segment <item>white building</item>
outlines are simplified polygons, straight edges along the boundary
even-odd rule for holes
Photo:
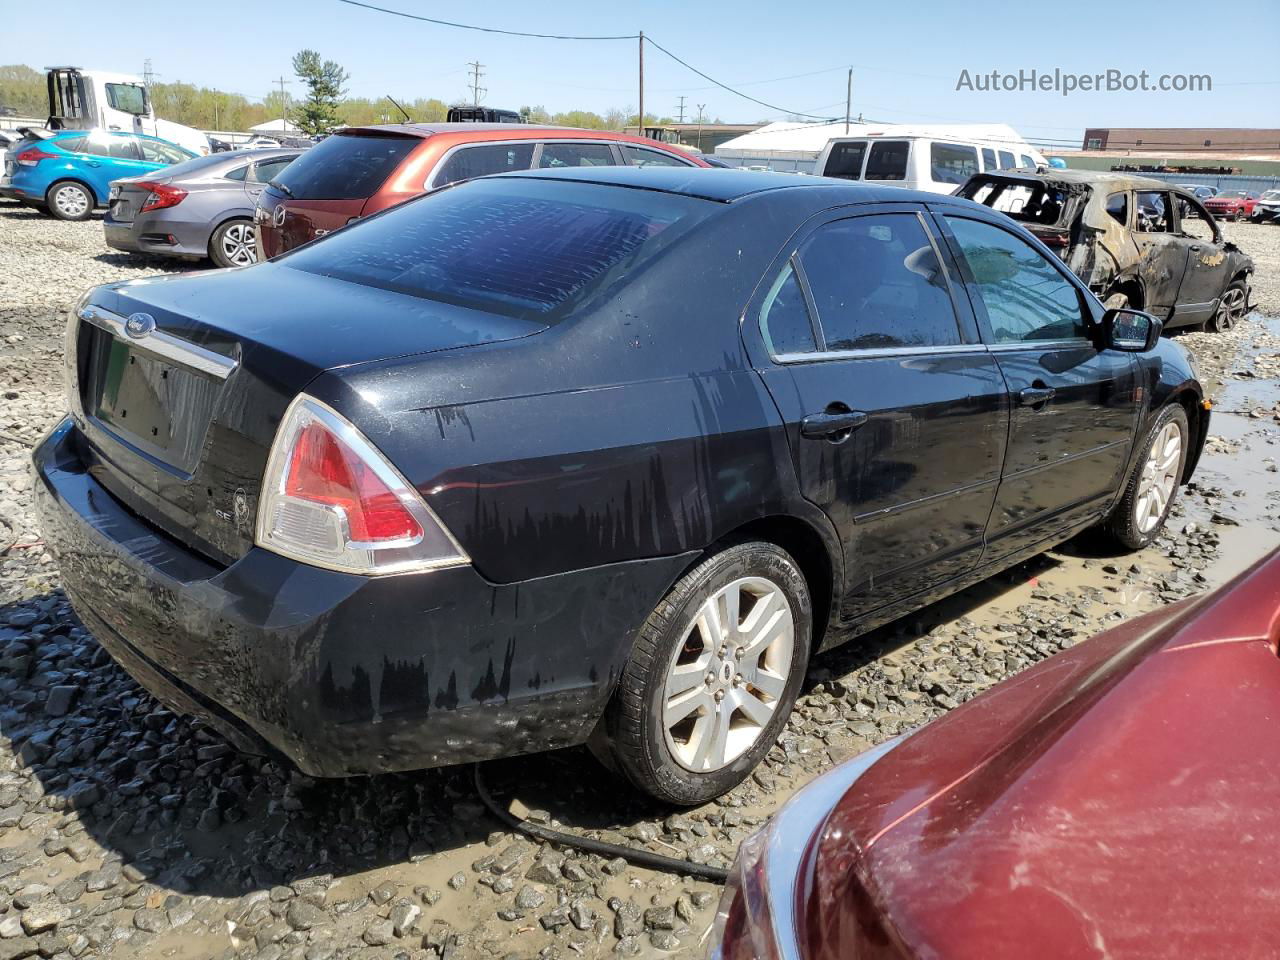
[[[277,118],[248,128],[251,132],[269,134],[273,133],[278,134],[294,135],[299,132],[298,128],[293,124],[285,119],[281,118]]]

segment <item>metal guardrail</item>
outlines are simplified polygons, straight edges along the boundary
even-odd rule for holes
[[[1237,191],[1242,190],[1261,193],[1267,190],[1280,189],[1280,176],[1238,175],[1211,175],[1176,173],[1157,173],[1141,171],[1123,171],[1129,175],[1153,179],[1173,184],[1190,184],[1216,187],[1221,191],[1233,190]]]

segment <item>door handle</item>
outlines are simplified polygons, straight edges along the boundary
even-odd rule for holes
[[[1049,387],[1030,387],[1019,391],[1019,405],[1035,407],[1048,403],[1056,394],[1056,389]]]
[[[1197,252],[1201,250],[1201,246],[1198,244],[1194,244],[1189,247],[1190,251]]]
[[[85,162],[87,166],[92,167],[101,167],[100,161],[88,160]]]
[[[800,423],[800,432],[803,437],[815,439],[831,439],[839,443],[855,429],[865,424],[868,420],[868,414],[860,411],[842,410],[832,411],[829,407],[827,412],[805,416]]]

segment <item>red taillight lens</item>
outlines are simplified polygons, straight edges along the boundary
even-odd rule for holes
[[[140,212],[146,212],[175,206],[187,196],[187,191],[181,188],[165,184],[153,182],[142,182],[135,185],[139,188],[151,191],[143,205]]]
[[[342,509],[346,516],[351,541],[366,543],[422,537],[422,528],[397,497],[354,452],[320,422],[314,421],[303,428],[294,445],[284,491],[288,497]]]
[[[56,159],[59,155],[42,150],[38,147],[33,146],[22,151],[15,155],[15,160],[17,164],[25,166],[36,166],[41,160],[48,159]]]

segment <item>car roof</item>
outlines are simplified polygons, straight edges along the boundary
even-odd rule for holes
[[[1173,184],[1157,179],[1140,177],[1122,173],[1075,170],[1056,168],[1052,172],[1040,173],[1005,171],[991,171],[975,175],[987,179],[997,179],[1035,183],[1059,182],[1103,186],[1114,189],[1164,190],[1169,189],[1182,190],[1181,185]]]
[[[936,194],[893,187],[884,187],[832,178],[707,167],[655,167],[611,166],[513,172],[497,175],[501,178],[561,180],[651,190],[728,203],[763,193],[785,190],[811,190],[848,191],[849,202],[884,200],[904,202],[935,202],[950,199]]]

